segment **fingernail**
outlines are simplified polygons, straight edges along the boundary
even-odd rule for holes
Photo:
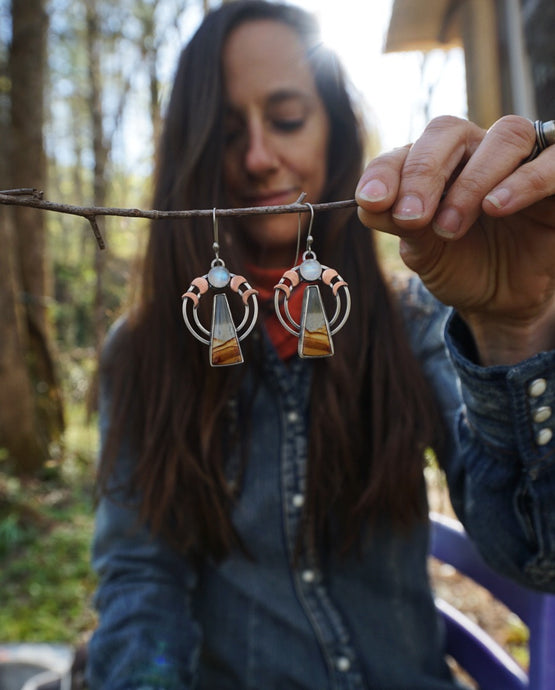
[[[379,179],[372,179],[366,183],[357,194],[362,199],[371,202],[375,202],[380,201],[386,198],[388,193],[388,190],[385,184]]]
[[[422,200],[418,197],[414,195],[406,195],[398,202],[392,215],[399,220],[415,220],[421,218],[424,212],[424,208]]]
[[[440,236],[446,238],[451,238],[457,234],[461,226],[462,222],[461,216],[457,210],[453,208],[446,208],[441,211],[437,217],[432,223],[432,227],[435,233]]]
[[[498,188],[486,196],[485,199],[495,206],[496,208],[500,209],[507,204],[510,199],[511,195],[510,191],[505,188]]]

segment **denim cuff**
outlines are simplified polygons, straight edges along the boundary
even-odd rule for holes
[[[450,356],[460,378],[469,424],[484,443],[502,453],[517,454],[528,469],[540,470],[555,459],[555,351],[543,352],[512,366],[496,366],[484,367],[477,364],[478,358],[471,332],[459,315],[452,313],[446,324],[445,339]]]

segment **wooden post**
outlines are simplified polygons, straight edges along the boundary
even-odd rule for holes
[[[488,128],[503,114],[502,105],[501,74],[500,70],[495,0],[467,0],[463,4],[462,26],[465,57],[469,119],[475,122],[482,127]]]

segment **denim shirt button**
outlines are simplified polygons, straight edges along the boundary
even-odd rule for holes
[[[550,406],[541,406],[536,409],[533,413],[533,421],[536,423],[542,423],[546,421],[550,418],[552,414],[552,410]]]
[[[290,411],[287,415],[287,421],[291,423],[295,423],[297,422],[299,418],[298,413],[294,411]]]
[[[540,446],[547,445],[551,440],[553,436],[552,430],[548,428],[544,428],[539,430],[536,436],[536,444]]]
[[[547,386],[547,381],[543,378],[538,378],[531,382],[528,388],[528,393],[530,397],[539,397],[545,393]]]
[[[339,656],[336,661],[336,665],[339,671],[346,672],[351,668],[351,663],[349,659],[345,656]]]
[[[307,569],[302,572],[301,577],[304,582],[308,584],[309,584],[313,583],[316,579],[316,574],[314,570]]]
[[[293,506],[296,508],[301,508],[304,504],[305,499],[303,495],[299,493],[300,494],[297,494],[293,495],[292,500]]]

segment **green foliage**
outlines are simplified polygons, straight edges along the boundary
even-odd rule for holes
[[[7,514],[7,510],[2,510],[4,514],[0,516],[0,559],[4,557],[10,552],[23,545],[31,538],[33,531],[24,525],[18,515],[14,514]]]
[[[63,353],[73,352],[77,349],[90,351],[95,346],[98,324],[95,319],[102,318],[102,330],[106,330],[125,308],[129,300],[134,266],[142,251],[148,225],[144,219],[126,218],[106,218],[103,232],[108,248],[98,257],[99,250],[86,220],[60,214],[50,214],[48,218],[49,252],[51,257],[53,296],[50,305],[50,316],[53,323],[59,350]],[[136,205],[138,199],[146,198],[146,179],[130,176],[126,178],[122,172],[116,176],[110,190],[109,204],[115,206]],[[78,204],[87,203],[75,195],[77,190],[70,184],[73,172],[71,168],[64,169],[52,164],[50,177],[57,179],[56,187],[62,201]],[[103,261],[102,274],[98,273],[98,259]]]
[[[92,520],[88,514],[78,515],[66,510],[66,521],[61,521],[47,534],[33,540],[8,558],[4,555],[0,577],[0,587],[3,592],[3,605],[0,611],[0,628],[3,640],[10,642],[24,641],[77,643],[94,625],[94,615],[89,605],[95,582],[88,565],[89,544]]]
[[[58,449],[59,458],[47,464],[38,478],[21,480],[10,476],[6,462],[0,464],[0,590],[3,594],[0,615],[1,642],[53,642],[80,643],[94,627],[96,620],[90,604],[96,581],[88,562],[93,525],[93,486],[94,460],[98,439],[95,422],[88,422],[83,405],[69,405],[68,431],[64,440],[64,449]]]
[[[10,457],[5,450],[1,448],[0,461],[0,560],[10,552],[28,543],[36,534],[36,521],[32,506],[26,504],[21,480],[9,474],[11,468]]]

